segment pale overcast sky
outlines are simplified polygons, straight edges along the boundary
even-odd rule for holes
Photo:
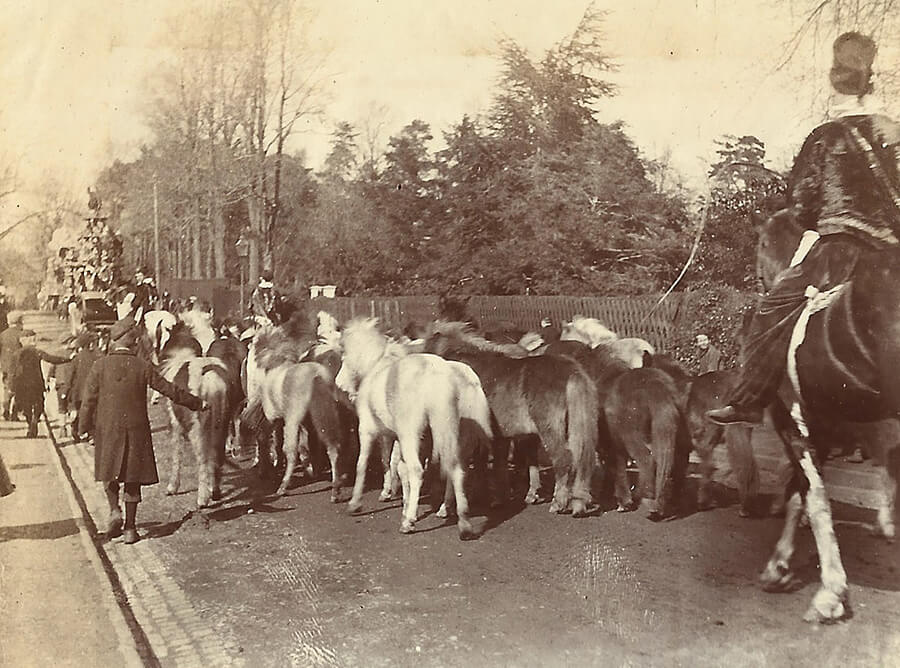
[[[713,153],[713,140],[723,133],[755,134],[766,142],[777,167],[785,165],[812,124],[822,119],[813,85],[824,82],[829,60],[802,53],[789,71],[775,73],[774,67],[796,22],[787,3],[768,0],[599,0],[597,5],[610,11],[607,23],[610,51],[620,63],[620,95],[600,105],[603,120],[623,119],[631,136],[646,155],[656,158],[670,149],[673,164],[693,178],[702,175]],[[181,4],[176,0],[0,0],[0,156],[18,156],[25,189],[51,173],[80,197],[98,170],[116,157],[129,158],[147,133],[142,124],[146,77],[161,58],[156,47],[167,16]],[[510,37],[538,54],[574,29],[588,2],[581,0],[371,0],[310,0],[319,15],[312,32],[317,45],[330,47],[328,71],[332,73],[327,111],[329,120],[359,120],[373,103],[388,108],[388,135],[416,117],[431,123],[435,137],[466,113],[475,115],[486,110],[498,71],[496,44],[499,36]],[[294,139],[294,148],[304,147],[316,163],[327,149],[329,126],[309,129]]]

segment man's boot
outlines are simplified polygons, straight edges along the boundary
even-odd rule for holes
[[[139,541],[139,536],[136,530],[136,513],[138,502],[126,502],[125,505],[126,515],[125,519],[124,538],[123,542],[126,544],[133,544]]]
[[[114,483],[115,486],[107,485],[105,489],[110,512],[110,517],[107,529],[106,536],[109,540],[122,535],[122,530],[123,520],[120,506],[119,505],[119,487],[117,483]]]
[[[762,422],[763,418],[763,410],[759,408],[734,405],[727,405],[721,408],[712,410],[706,412],[706,417],[713,422],[722,425],[739,424],[743,423],[748,424],[756,424]]]

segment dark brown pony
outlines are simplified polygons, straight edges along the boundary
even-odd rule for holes
[[[830,507],[817,465],[825,460],[824,439],[816,436],[828,432],[835,420],[867,422],[898,418],[900,409],[900,252],[892,250],[873,252],[857,265],[852,281],[831,291],[829,295],[810,298],[794,329],[786,363],[788,371],[780,399],[770,406],[769,413],[796,471],[787,508],[785,530],[761,578],[767,589],[778,590],[791,586],[790,558],[793,551],[793,536],[805,506],[816,541],[820,559],[822,584],[805,616],[808,621],[842,619],[848,612],[847,580],[834,531]],[[787,210],[772,216],[761,228],[758,249],[758,274],[768,284],[789,259],[786,249],[798,245],[802,230]],[[890,486],[878,515],[880,529],[886,536],[894,535],[893,500],[896,492],[897,466],[890,471]]]
[[[493,343],[470,332],[466,324],[455,322],[438,322],[431,325],[425,344],[425,351],[465,363],[473,369],[480,379],[492,413],[495,469],[502,477],[505,473],[509,441],[516,438],[537,436],[552,461],[555,477],[555,489],[550,511],[562,513],[571,507],[574,516],[583,516],[593,510],[591,486],[597,447],[597,390],[592,380],[575,360],[563,357],[509,357],[509,353],[522,355],[523,350],[517,346]],[[509,489],[505,479],[500,481],[500,490]]]
[[[706,411],[725,406],[727,393],[737,378],[737,369],[713,371],[696,376],[667,354],[654,355],[645,361],[645,365],[663,370],[673,378],[681,400],[682,410],[688,425],[694,450],[700,459],[700,479],[697,492],[698,510],[706,510],[714,506],[710,490],[715,466],[713,459],[714,450],[722,441],[726,444],[729,460],[737,485],[741,517],[748,517],[752,514],[759,491],[760,480],[752,449],[752,426],[740,424],[721,426],[706,419]]]
[[[653,499],[649,507],[648,518],[656,520],[675,515],[677,500],[683,487],[691,446],[691,438],[680,406],[681,397],[673,379],[661,369],[651,368],[627,369],[612,381],[603,406],[605,417],[616,454],[616,495],[621,511],[632,507],[632,497],[625,470],[625,460],[629,456],[636,461],[639,469],[639,487],[642,499]]]
[[[578,361],[595,383],[598,393],[599,457],[607,460],[608,468],[615,474],[615,492],[620,512],[633,508],[634,501],[627,478],[626,464],[629,457],[638,463],[640,496],[649,501],[648,518],[655,520],[673,515],[686,473],[691,443],[683,415],[682,394],[686,393],[687,383],[679,386],[670,373],[654,368],[633,369],[603,345],[592,348],[578,341],[558,341],[548,345],[545,354],[568,356]],[[674,361],[671,374],[675,374]]]

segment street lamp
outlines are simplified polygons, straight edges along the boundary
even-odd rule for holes
[[[240,313],[242,318],[244,314],[245,294],[245,262],[249,254],[249,243],[244,237],[242,232],[235,244],[236,251],[239,259],[240,271]]]

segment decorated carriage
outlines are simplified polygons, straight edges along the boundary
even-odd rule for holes
[[[80,224],[67,224],[56,229],[48,245],[49,249],[45,279],[41,289],[47,308],[56,309],[61,318],[68,320],[73,333],[84,327],[95,329],[107,327],[115,320],[115,312],[110,299],[110,290],[120,282],[122,259],[122,241],[107,223],[107,217],[101,215],[99,198],[93,195],[89,204],[91,212]]]

